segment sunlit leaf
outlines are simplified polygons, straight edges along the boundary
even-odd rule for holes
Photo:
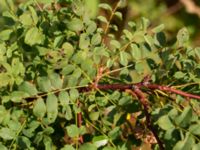
[[[167,115],[160,117],[157,123],[158,123],[159,127],[163,129],[164,130],[170,130],[174,128],[175,127],[172,123]]]
[[[5,140],[13,140],[11,139],[15,138],[15,133],[11,130],[9,128],[3,127],[0,129],[0,137],[4,139]]]
[[[185,28],[180,29],[177,35],[177,40],[180,48],[182,46],[189,40],[189,33],[187,29],[188,28],[183,27]]]
[[[75,125],[69,125],[71,126],[67,126],[66,128],[68,136],[74,138],[72,137],[77,137],[79,134],[79,130],[77,126]]]
[[[49,122],[52,123],[56,120],[58,113],[58,101],[57,97],[53,94],[51,94],[47,96],[46,104],[47,112],[47,117]]]
[[[110,5],[106,3],[101,3],[98,5],[100,8],[104,8],[103,9],[111,11],[112,9]]]
[[[46,112],[46,106],[44,102],[44,99],[40,98],[36,100],[33,107],[33,113],[36,117],[41,118],[43,118],[45,116]]]
[[[34,27],[30,28],[27,32],[25,36],[24,42],[29,45],[31,46],[37,44],[41,44],[43,42],[44,38],[44,36],[38,28]]]

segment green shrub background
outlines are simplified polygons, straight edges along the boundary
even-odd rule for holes
[[[89,150],[101,149],[106,150],[122,150],[138,148],[149,149],[160,149],[151,132],[145,124],[147,120],[142,106],[138,97],[132,97],[127,91],[111,90],[101,90],[95,87],[96,83],[102,85],[123,84],[131,84],[141,82],[148,76],[151,83],[168,86],[190,93],[200,95],[200,64],[200,50],[198,41],[199,31],[198,27],[200,22],[197,15],[187,13],[182,5],[175,14],[168,14],[169,10],[174,5],[165,2],[152,0],[144,1],[120,1],[112,5],[98,1],[64,0],[44,0],[40,1],[34,0],[21,1],[3,0],[0,5],[1,14],[0,49],[0,149],[36,149]],[[170,93],[159,89],[155,90],[142,89],[150,105],[149,112],[152,120],[152,124],[165,148],[171,150],[196,150],[200,149],[200,124],[199,115],[200,105],[199,100]],[[95,86],[87,91],[88,85]],[[127,13],[120,13],[126,9]],[[150,143],[149,139],[154,141]]]

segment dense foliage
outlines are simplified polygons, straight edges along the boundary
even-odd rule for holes
[[[173,45],[168,45],[163,30],[165,25],[151,26],[149,19],[143,18],[136,22],[130,21],[125,29],[123,29],[123,34],[118,41],[114,33],[118,31],[118,26],[110,22],[114,17],[123,20],[123,14],[117,10],[123,5],[123,0],[119,1],[114,7],[104,3],[98,5],[111,15],[108,19],[102,15],[92,20],[88,11],[81,0],[57,0],[46,4],[39,3],[35,0],[29,0],[19,5],[16,11],[11,6],[11,1],[7,0],[8,10],[2,13],[6,24],[0,32],[0,149],[35,149],[90,150],[100,149],[107,150],[122,150],[138,148],[155,149],[192,150],[200,150],[200,108],[199,97],[187,93],[200,94],[200,48],[193,48],[188,45],[189,36],[187,28],[180,29],[176,36],[177,42]]]

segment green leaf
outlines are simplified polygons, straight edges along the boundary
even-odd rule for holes
[[[30,13],[28,12],[26,12],[22,14],[19,18],[20,22],[25,26],[31,26],[33,23],[32,17]]]
[[[140,48],[139,50],[139,47],[135,44],[131,44],[131,53],[132,57],[136,60],[138,60],[142,59],[142,52]]]
[[[67,86],[70,87],[76,86],[78,81],[77,77],[73,76],[70,76],[68,79],[68,81]]]
[[[44,129],[43,132],[45,135],[49,135],[53,133],[54,133],[54,129],[52,127],[48,127]]]
[[[58,101],[57,97],[53,94],[49,94],[47,97],[46,103],[47,113],[47,117],[49,122],[51,123],[55,122],[56,119],[58,114]]]
[[[15,138],[15,131],[14,133],[11,129],[4,127],[3,126],[0,130],[0,137],[5,140],[11,140]]]
[[[161,47],[165,46],[166,42],[166,38],[164,33],[163,32],[159,32],[155,34],[154,37],[154,44],[157,46]]]
[[[45,116],[46,112],[46,106],[43,99],[42,98],[38,98],[35,102],[33,108],[33,113],[36,117],[41,118],[43,118]]]
[[[1,40],[5,41],[10,39],[10,35],[12,34],[13,30],[9,29],[7,29],[0,32],[0,40]]]
[[[192,134],[196,135],[200,135],[200,124],[192,124],[194,125],[190,125],[189,130]]]
[[[180,79],[185,77],[186,73],[180,72],[182,71],[177,71],[174,75],[174,76],[176,79]]]
[[[180,116],[177,117],[175,121],[177,125],[181,126],[182,127],[187,127],[189,125],[192,118],[192,110],[190,106],[187,106],[187,108],[186,106]]]
[[[179,47],[185,46],[184,45],[189,39],[189,33],[187,29],[188,28],[183,27],[185,28],[180,29],[177,35],[177,39]]]
[[[131,97],[127,96],[125,96],[121,98],[118,103],[120,106],[129,105],[132,101]]]
[[[90,13],[88,13],[89,18],[91,15],[91,18],[95,18],[98,12],[98,7],[99,1],[97,0],[86,0],[88,1],[84,1],[86,8],[84,9],[89,10]]]
[[[194,143],[195,142],[193,137],[188,133],[187,134],[184,140],[180,141],[177,142],[173,149],[174,150],[190,150],[192,147]]]
[[[96,31],[97,27],[96,23],[92,21],[91,21],[88,26],[86,30],[87,34],[92,34]]]
[[[19,20],[18,19],[16,15],[9,11],[4,11],[2,15],[3,16],[8,18],[15,22]]]
[[[60,92],[58,97],[61,105],[64,106],[64,107],[69,105],[69,102],[70,100],[68,92],[64,91],[62,91]]]
[[[90,43],[90,40],[87,34],[85,33],[83,33],[80,35],[79,46],[81,49],[87,49]]]
[[[108,134],[109,138],[112,138],[110,139],[114,140],[118,137],[120,136],[121,132],[120,131],[120,127],[118,126],[116,127],[109,132]]]
[[[150,73],[149,69],[150,71],[150,69],[146,61],[144,60],[140,61],[138,61],[135,65],[135,70],[136,70],[138,74]]]
[[[98,16],[97,19],[104,23],[108,23],[107,19],[105,18],[107,17],[102,16]]]
[[[81,73],[81,69],[77,68],[76,71],[75,69],[72,75],[72,76],[77,78],[77,79],[81,77],[82,71]]]
[[[47,53],[51,50],[49,49],[44,47],[38,46],[36,46],[37,51],[38,51],[40,56],[45,56],[43,55],[49,54]]]
[[[84,143],[84,144],[80,146],[79,150],[87,150],[85,149],[90,150],[97,150],[97,146],[96,148],[95,144],[88,143]]]
[[[134,29],[135,32],[136,23],[132,21],[130,21],[129,20],[128,25],[130,28]]]
[[[28,128],[27,129],[23,129],[22,131],[24,135],[30,138],[34,136],[35,132],[36,129],[40,126],[40,122],[36,121],[32,121],[28,124],[27,125]]]
[[[90,68],[93,66],[93,61],[91,59],[87,59],[81,64],[81,68],[85,71],[89,72],[93,69]]]
[[[54,39],[54,43],[53,44],[54,48],[59,48],[63,42],[65,37],[64,35],[60,35],[58,36]]]
[[[68,58],[69,58],[73,55],[74,51],[74,49],[72,45],[70,43],[66,42],[64,43],[63,43],[62,47],[64,50],[67,57]]]
[[[76,101],[79,96],[79,93],[77,89],[71,89],[69,92],[70,96],[70,100],[74,102]]]
[[[8,85],[10,83],[11,77],[10,78],[9,74],[5,73],[0,73],[0,87],[4,87]]]
[[[67,25],[68,28],[73,31],[78,32],[82,30],[83,30],[84,25],[83,27],[83,21],[82,20],[77,18],[74,18],[68,22]]]
[[[19,86],[19,90],[22,91],[26,92],[27,93],[31,96],[32,96],[36,95],[38,91],[37,91],[36,87],[32,84],[26,81],[25,81],[20,85]]]
[[[7,149],[1,142],[0,144],[0,149],[3,150],[7,150]]]
[[[12,120],[9,120],[8,125],[9,129],[10,129],[15,132],[19,131],[21,127],[21,123],[15,120],[16,121]]]
[[[44,77],[38,77],[37,80],[38,85],[40,90],[44,92],[47,92],[51,90],[51,83],[49,79],[50,78]]]
[[[118,31],[119,30],[117,25],[113,24],[111,24],[110,27],[112,29],[115,31]],[[112,34],[108,34],[109,37],[113,38],[113,35]]]
[[[102,149],[103,150],[116,150],[116,148],[109,146],[107,146]]]
[[[165,116],[160,117],[157,122],[159,127],[163,129],[164,130],[170,130],[174,128],[175,128],[171,121],[170,120],[168,116],[169,115],[165,115]]]
[[[70,105],[68,105],[63,108],[65,111],[65,117],[67,120],[71,120],[73,116],[72,115],[72,111]]]
[[[115,17],[116,15],[118,19],[119,18],[121,21],[123,18],[123,16],[121,12],[117,11],[114,13]]]
[[[4,5],[8,8],[7,9],[13,12],[15,8],[15,5],[13,1],[11,0],[6,0],[6,4],[5,2],[6,5]]]
[[[102,136],[95,136],[92,140],[92,141],[94,144],[94,146],[95,144],[97,148],[98,148],[107,144],[108,142],[108,138],[106,136],[100,135]]]
[[[16,142],[19,146],[20,144],[20,148],[23,149],[30,149],[31,145],[31,142],[27,137],[23,136],[18,136]]]
[[[98,5],[101,9],[102,8],[106,10],[112,11],[112,7],[106,3],[101,3]]]
[[[92,112],[89,114],[89,118],[93,121],[98,120],[100,113],[98,112]]]
[[[87,130],[85,126],[81,126],[80,128],[79,126],[79,134],[82,135],[86,134],[87,132]]]
[[[74,12],[76,15],[81,17],[81,15],[82,17],[85,11],[85,6],[83,2],[84,1],[74,1],[74,3],[72,3],[72,8]]]
[[[112,67],[113,63],[114,63],[112,59],[108,59],[107,63],[106,64],[107,69],[108,68]]]
[[[4,106],[2,105],[0,105],[0,125],[2,123],[7,112]]]
[[[37,13],[33,7],[31,6],[28,7],[31,13],[31,18],[32,18],[35,25],[38,23],[38,18]]]
[[[73,72],[75,68],[74,65],[68,64],[70,65],[67,65],[63,68],[61,72],[63,75],[67,75]]]
[[[23,99],[29,96],[29,94],[25,92],[21,91],[16,91],[12,92],[10,96],[11,100],[12,101],[18,103],[23,101]]]
[[[78,51],[72,58],[75,63],[77,64],[81,64],[87,57],[86,51]],[[77,70],[77,69],[76,68],[76,70]]]
[[[127,66],[128,64],[128,56],[127,52],[121,51],[120,54],[120,64],[124,66]]]
[[[79,135],[79,128],[75,125],[71,125],[66,127],[68,136],[74,138],[74,137],[78,137]]]
[[[65,145],[64,147],[59,150],[75,150],[75,148],[73,146],[69,145]]]
[[[39,29],[35,27],[31,27],[33,28],[30,28],[27,32],[25,36],[24,42],[29,45],[32,46],[36,44],[42,44],[44,40],[44,36],[41,32],[40,30],[39,32]]]
[[[196,144],[195,143],[192,147],[192,150],[199,150],[200,148],[200,143]]]
[[[146,18],[142,17],[142,28],[145,32],[146,31],[150,24],[150,21]]]
[[[45,146],[45,150],[51,150],[53,145],[51,138],[47,136],[45,136],[43,140]]]
[[[97,45],[101,43],[101,35],[98,33],[97,33],[93,35],[91,40],[91,44],[95,46],[96,45]]]
[[[165,27],[165,26],[166,25],[163,24],[159,25],[153,28],[152,31],[152,32],[157,33],[162,31]]]
[[[111,40],[110,43],[111,45],[118,49],[120,49],[121,45],[119,42],[120,41],[115,40]]]
[[[55,88],[53,89],[58,89],[62,88],[62,81],[60,76],[58,75],[60,74],[55,73],[51,73],[48,75],[51,82],[51,85]]]
[[[130,41],[133,39],[133,35],[129,30],[125,29],[124,28],[123,32],[126,38]]]
[[[146,42],[147,42],[149,46],[152,46],[154,42],[154,38],[153,40],[152,36],[148,35],[145,35],[144,38]]]

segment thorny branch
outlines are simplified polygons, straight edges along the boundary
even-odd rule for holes
[[[137,96],[139,99],[143,107],[143,109],[146,119],[146,125],[148,129],[152,132],[159,146],[160,150],[164,150],[164,147],[162,142],[157,134],[157,133],[153,126],[152,125],[151,120],[151,116],[149,112],[149,108],[148,101],[147,101],[145,96],[143,92],[137,87],[132,90],[135,92],[131,92],[132,97],[133,96],[137,95]]]
[[[146,125],[148,129],[152,132],[159,146],[160,150],[164,150],[164,147],[162,142],[159,138],[156,131],[153,126],[151,122],[151,116],[149,112],[150,105],[149,107],[148,101],[143,91],[150,90],[159,90],[180,95],[186,98],[187,99],[191,98],[200,100],[200,96],[181,91],[182,90],[178,90],[173,87],[166,86],[154,84],[150,83],[148,78],[143,80],[142,82],[131,84],[98,84],[99,78],[101,78],[102,72],[103,71],[102,68],[99,71],[99,76],[94,84],[82,87],[77,87],[77,90],[79,90],[79,92],[87,92],[93,90],[104,90],[102,91],[110,90],[114,90],[127,91],[134,97],[138,97],[143,107],[143,109],[146,119]],[[38,98],[39,97],[45,97],[49,94],[42,93],[36,96],[24,98],[28,101],[32,101]],[[82,115],[83,114],[79,113],[77,115],[77,124],[80,129],[82,122]],[[55,93],[56,94],[60,92],[62,90],[54,90],[56,91],[51,91],[51,93]],[[83,137],[81,136],[79,136],[79,142],[82,143],[83,143]],[[80,103],[78,100],[78,107],[80,107]],[[69,88],[65,90],[69,90],[71,88]]]
[[[96,83],[91,85],[84,86],[80,86],[76,88],[80,92],[84,92],[98,89],[101,90],[117,90],[124,91],[128,89],[133,89],[133,87],[136,88],[143,89],[156,90],[156,89],[167,92],[172,93],[174,93],[182,96],[187,98],[191,98],[200,100],[200,95],[191,94],[180,90],[178,90],[172,87],[161,85],[154,84],[147,82],[138,82],[140,83],[126,84],[97,84],[96,86]],[[27,100],[31,101],[40,97],[45,97],[49,94],[47,93],[39,93],[41,94],[37,94],[39,95],[23,98],[26,100]],[[50,92],[55,94],[61,92],[59,91],[63,91],[63,89],[59,90],[55,90]],[[69,90],[71,88],[66,88],[66,90]]]

